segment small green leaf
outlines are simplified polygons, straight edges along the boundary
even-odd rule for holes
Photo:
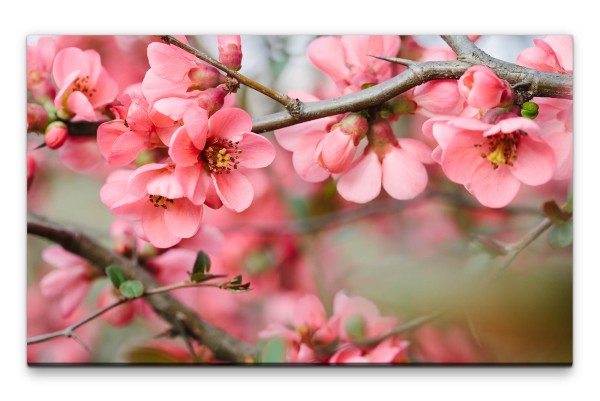
[[[143,295],[144,291],[144,286],[140,281],[136,280],[128,280],[119,285],[119,290],[125,298],[132,299],[137,298]]]
[[[549,233],[548,237],[548,241],[551,247],[556,249],[559,248],[563,248],[570,245],[573,240],[573,221],[568,221],[561,225],[556,225],[552,227]]]
[[[193,269],[192,275],[194,275],[200,273],[204,274],[210,271],[211,263],[210,259],[206,253],[202,251],[199,251],[196,258]]]
[[[231,286],[232,285],[237,285],[241,284],[242,280],[242,276],[240,275],[239,275],[235,277],[230,281]]]
[[[121,284],[127,280],[127,277],[124,271],[117,265],[113,264],[114,265],[109,265],[105,270],[106,274],[110,279],[114,286],[115,286],[118,290],[121,285]]]
[[[564,211],[568,213],[573,213],[573,194],[572,189],[569,193],[568,197],[567,202],[564,208]]]
[[[258,348],[258,355],[257,359],[259,363],[282,363],[286,362],[286,348],[285,344],[283,340],[279,338],[275,338],[260,342]]]

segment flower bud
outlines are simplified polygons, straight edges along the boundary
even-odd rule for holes
[[[393,130],[390,124],[387,120],[383,119],[378,119],[371,123],[370,128],[367,134],[367,137],[369,141],[369,145],[374,149],[380,153],[385,152],[390,144],[395,144],[397,140],[393,132]]]
[[[45,108],[37,104],[29,103],[27,105],[27,131],[41,131],[45,128],[48,123],[49,119],[48,113]]]
[[[359,113],[351,113],[344,117],[340,123],[340,127],[346,134],[351,135],[355,138],[355,143],[367,134],[366,133],[369,127],[367,119],[363,115]]]
[[[510,84],[506,81],[499,78],[491,68],[481,65],[475,65],[467,70],[461,77],[458,82],[459,91],[469,105],[476,108],[485,110],[497,107],[507,107],[514,103],[515,97]]]
[[[414,113],[417,108],[417,103],[411,100],[404,96],[399,96],[390,102],[393,113],[397,115],[403,115],[410,114]]]
[[[538,116],[539,107],[536,103],[532,102],[527,102],[523,104],[522,104],[520,113],[522,117],[525,117],[530,119],[534,119]]]
[[[66,125],[63,122],[57,121],[48,125],[45,132],[45,141],[47,146],[51,149],[57,149],[61,147],[67,139],[68,135],[68,130]]]
[[[210,88],[205,90],[199,95],[198,99],[198,103],[200,107],[208,111],[210,115],[214,114],[217,111],[223,107],[225,97],[227,92],[223,85],[221,85],[216,88]]]
[[[241,68],[242,56],[241,43],[241,39],[239,35],[221,35],[217,36],[219,56],[219,60],[225,65],[230,68],[237,71]]]
[[[219,85],[221,80],[221,75],[217,69],[211,66],[203,64],[201,64],[189,70],[188,76],[192,82],[192,83],[188,89],[188,91],[195,90],[205,90],[209,88],[213,88]]]

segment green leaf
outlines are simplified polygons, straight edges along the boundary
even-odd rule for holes
[[[568,197],[567,202],[564,208],[564,211],[568,213],[573,213],[573,194],[572,189],[569,193]]]
[[[259,342],[257,359],[259,363],[282,363],[286,362],[286,347],[284,341],[280,338],[274,338],[268,340]]]
[[[237,285],[241,284],[242,280],[242,276],[240,275],[239,275],[235,277],[230,281],[231,286],[232,285]]]
[[[106,267],[105,271],[107,276],[109,277],[115,288],[119,289],[122,283],[126,281],[127,277],[124,271],[117,265],[113,264]]]
[[[210,259],[206,253],[202,251],[199,251],[196,258],[193,269],[192,275],[194,275],[199,273],[204,274],[210,271],[211,263]]]
[[[548,241],[551,247],[556,249],[559,248],[563,248],[570,245],[573,240],[573,221],[568,221],[561,225],[557,225],[553,226],[549,233],[548,237]]]
[[[119,285],[119,290],[125,298],[132,299],[137,298],[143,295],[144,291],[144,286],[140,281],[136,280],[128,280]]]

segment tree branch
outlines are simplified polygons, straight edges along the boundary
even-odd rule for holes
[[[217,359],[239,363],[253,363],[255,359],[255,349],[201,319],[193,312],[167,293],[159,293],[147,299],[149,303],[160,317],[175,327],[181,324],[186,329],[187,334],[211,350]],[[142,282],[149,292],[159,287],[151,275],[139,266],[134,264],[129,260],[112,252],[101,245],[92,238],[76,230],[64,227],[38,219],[28,221],[27,229],[29,234],[36,235],[60,244],[63,248],[88,260],[103,274],[105,267],[111,264],[119,265],[129,276]]]
[[[253,119],[253,132],[260,133],[286,127],[295,124],[342,113],[358,111],[381,104],[410,89],[429,81],[439,79],[458,79],[470,67],[474,65],[486,65],[496,72],[498,76],[513,85],[521,84],[519,101],[525,101],[534,97],[572,98],[573,87],[572,76],[567,74],[556,74],[543,72],[523,67],[493,58],[479,49],[465,36],[442,36],[458,56],[458,60],[409,63],[403,59],[393,61],[408,66],[407,70],[389,80],[361,91],[332,99],[315,102],[306,102],[298,114],[293,118],[284,111]],[[391,58],[382,58],[389,61],[395,60]]]
[[[168,44],[176,46],[195,56],[210,65],[222,71],[242,84],[259,92],[271,98],[284,106],[291,116],[295,115],[301,106],[301,103],[296,99],[291,98],[267,87],[243,75],[236,71],[231,69],[203,52],[185,43],[170,35],[159,35],[157,36]]]
[[[107,312],[121,305],[140,298],[123,298],[92,313],[79,321],[64,329],[53,332],[32,337],[27,339],[27,345],[43,342],[58,337],[73,337],[74,333],[74,330],[93,320]],[[190,282],[183,282],[152,289],[144,292],[141,298],[145,298],[153,295],[165,293],[178,289],[196,287],[214,287],[219,288],[219,284],[213,284]],[[181,326],[180,322],[178,321],[178,326]]]

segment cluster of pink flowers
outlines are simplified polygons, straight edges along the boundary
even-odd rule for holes
[[[451,181],[462,185],[486,207],[504,207],[516,197],[521,184],[536,186],[555,180],[571,178],[572,151],[571,102],[560,99],[532,99],[539,107],[539,116],[533,120],[521,116],[520,108],[514,105],[515,95],[509,83],[501,79],[488,67],[478,65],[471,68],[458,80],[436,80],[416,87],[381,106],[379,110],[328,117],[276,131],[277,140],[286,149],[293,152],[294,167],[302,178],[311,182],[320,182],[332,176],[337,180],[337,190],[344,199],[360,203],[369,202],[378,196],[382,186],[391,197],[402,200],[414,198],[425,190],[429,178],[424,165],[437,162]],[[313,64],[331,78],[341,94],[356,92],[389,79],[393,71],[392,65],[368,55],[395,56],[400,52],[400,39],[395,36],[344,36],[319,38],[309,46],[308,55]],[[567,37],[549,37],[535,42],[536,47],[523,51],[517,61],[524,66],[557,73],[572,73],[572,40]],[[414,114],[430,117],[423,127],[423,134],[438,144],[433,151],[418,138],[396,137],[392,124],[400,115]],[[408,52],[419,53],[421,60],[451,59],[456,56],[450,51],[425,51],[410,42]],[[316,101],[316,96],[290,91],[289,95],[304,101]]]
[[[392,330],[400,324],[397,318],[380,316],[378,308],[370,301],[361,297],[349,297],[342,291],[336,294],[333,304],[333,315],[327,318],[323,305],[315,295],[309,294],[300,299],[294,308],[289,325],[272,324],[258,335],[263,339],[277,338],[284,341],[286,346],[286,362],[305,363],[328,363],[332,364],[353,363],[402,363],[407,361],[409,343],[396,335],[391,335]],[[369,340],[375,340],[375,345],[368,345]]]

